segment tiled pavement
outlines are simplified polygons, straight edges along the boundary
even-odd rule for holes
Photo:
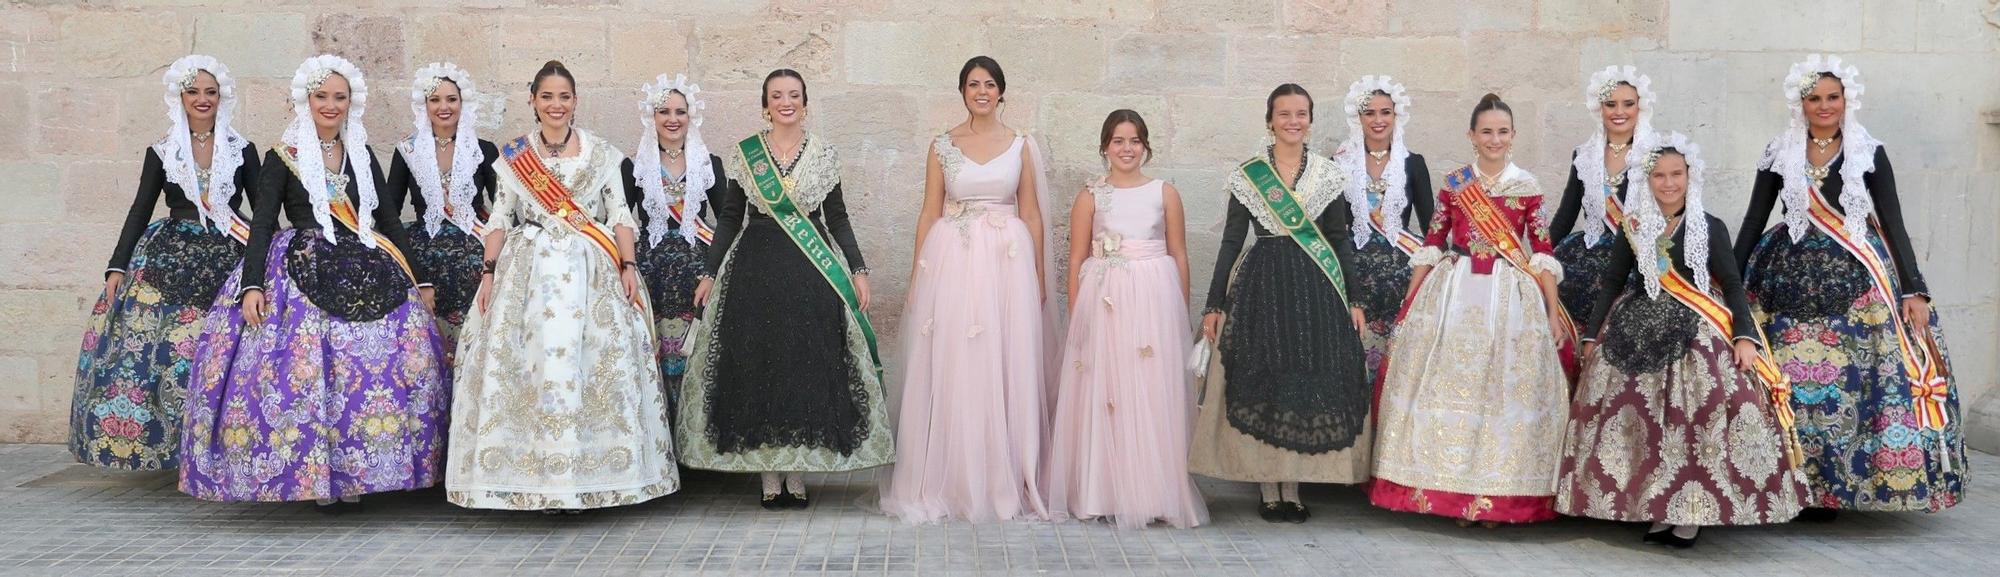
[[[326,518],[304,504],[218,504],[195,501],[176,492],[171,474],[113,474],[72,464],[60,446],[0,444],[0,575],[469,575],[794,574],[873,575],[1406,575],[1441,577],[1456,575],[1742,575],[1746,576],[1878,574],[1965,577],[2000,574],[2000,489],[1976,483],[1962,505],[1942,514],[1857,514],[1831,524],[1705,530],[1700,548],[1678,553],[1637,543],[1640,526],[1577,520],[1495,529],[1460,529],[1447,519],[1394,514],[1369,507],[1357,489],[1308,486],[1306,498],[1316,517],[1306,525],[1267,525],[1253,515],[1254,490],[1242,484],[1203,481],[1214,524],[1191,530],[1122,531],[1095,523],[906,526],[857,505],[874,484],[867,474],[815,478],[815,508],[806,512],[765,512],[754,504],[752,477],[691,475],[683,492],[643,505],[573,517],[458,509],[433,492],[371,497],[365,513]],[[1971,465],[1978,471],[2000,471],[2000,458],[1979,454]]]

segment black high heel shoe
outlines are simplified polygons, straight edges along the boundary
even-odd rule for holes
[[[788,508],[796,510],[802,510],[810,508],[810,499],[805,493],[791,493],[788,489],[784,494],[787,501]]]
[[[783,492],[774,494],[765,494],[761,496],[760,504],[763,509],[773,511],[782,510],[790,508],[789,501],[790,497],[789,494]]]
[[[1804,509],[1795,517],[1794,521],[1823,523],[1835,521],[1838,517],[1839,509],[1815,507],[1809,507]]]

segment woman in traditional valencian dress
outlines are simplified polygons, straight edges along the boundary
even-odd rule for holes
[[[1586,105],[1599,116],[1600,124],[1594,136],[1574,150],[1568,183],[1550,226],[1550,237],[1559,241],[1554,253],[1565,271],[1559,287],[1559,297],[1572,319],[1580,322],[1587,317],[1607,280],[1602,276],[1614,246],[1618,245],[1627,187],[1626,168],[1631,163],[1638,138],[1651,135],[1651,119],[1656,99],[1650,88],[1650,79],[1629,66],[1612,66],[1593,74],[1586,86]]]
[[[1048,515],[1041,467],[1048,428],[1045,391],[1047,320],[1044,314],[1047,241],[1042,216],[1048,197],[1038,142],[1004,125],[997,114],[1005,99],[1006,77],[996,61],[980,55],[964,63],[957,86],[969,118],[932,141],[909,296],[902,322],[904,349],[896,466],[884,488],[881,506],[886,513],[912,523],[958,518],[976,522]]]
[[[1573,402],[1555,508],[1563,514],[1627,522],[1651,522],[1643,540],[1679,548],[1693,547],[1701,526],[1785,523],[1807,504],[1803,473],[1797,468],[1789,424],[1773,406],[1787,410],[1782,394],[1787,384],[1778,368],[1760,355],[1761,339],[1751,315],[1724,223],[1703,211],[1703,165],[1697,146],[1677,134],[1643,137],[1630,176],[1632,202],[1605,271],[1604,284],[1584,330],[1586,368]],[[1636,269],[1644,282],[1627,282]]]
[[[872,329],[865,311],[870,297],[867,269],[851,228],[841,189],[839,156],[829,141],[804,129],[808,98],[803,78],[795,71],[780,68],[766,77],[760,97],[770,128],[732,145],[724,164],[734,185],[718,202],[716,238],[707,262],[709,275],[696,287],[696,305],[706,305],[682,389],[677,428],[683,465],[699,469],[761,473],[761,503],[767,510],[810,507],[802,473],[852,471],[888,464],[895,457]]]
[[[1512,110],[1497,96],[1489,94],[1475,107],[1468,136],[1477,151],[1476,163],[1449,172],[1423,249],[1411,258],[1414,271],[1404,316],[1392,340],[1379,400],[1373,503],[1384,508],[1459,518],[1461,525],[1535,522],[1554,518],[1553,496],[1569,392],[1559,349],[1572,338],[1555,291],[1563,270],[1553,257],[1545,223],[1539,218],[1543,194],[1535,178],[1508,161],[1514,136]]]
[[[679,484],[645,290],[633,260],[636,224],[619,185],[623,155],[603,139],[572,126],[578,103],[573,76],[560,62],[549,61],[531,82],[529,101],[537,122],[535,131],[502,145],[498,189],[484,242],[484,274],[460,344],[455,381],[446,499],[467,508],[569,512],[639,503],[677,491]]]
[[[1188,473],[1187,460],[1192,411],[1186,353],[1192,344],[1188,331],[1189,272],[1185,244],[1184,214],[1177,188],[1140,172],[1152,154],[1145,122],[1134,110],[1118,110],[1108,115],[1100,134],[1100,149],[1110,173],[1087,186],[1072,209],[1069,292],[1072,315],[1062,357],[1059,394],[1050,449],[1047,484],[1053,515],[1085,519],[1108,518],[1122,528],[1140,528],[1157,521],[1185,529],[1207,522],[1207,508]]]
[[[1356,301],[1365,313],[1368,328],[1362,334],[1371,379],[1381,374],[1390,339],[1411,273],[1409,257],[1422,246],[1422,238],[1409,231],[1410,217],[1415,215],[1415,232],[1425,231],[1434,211],[1430,174],[1423,156],[1410,152],[1404,142],[1411,101],[1403,86],[1384,76],[1366,76],[1352,84],[1344,102],[1349,135],[1332,159],[1348,174],[1345,196],[1352,212],[1351,229],[1355,266],[1347,278],[1366,288],[1356,293]]]
[[[1189,468],[1195,473],[1221,479],[1260,483],[1260,517],[1269,522],[1304,522],[1310,515],[1297,494],[1299,482],[1358,483],[1368,478],[1370,388],[1360,334],[1366,325],[1357,301],[1366,287],[1347,281],[1353,261],[1345,171],[1306,147],[1314,111],[1311,97],[1301,86],[1285,83],[1267,97],[1266,121],[1274,142],[1264,153],[1240,165],[1228,181],[1229,204],[1227,222],[1211,283],[1202,326],[1203,336],[1217,345],[1196,424]],[[1242,243],[1254,225],[1257,241],[1245,252]]]
[[[429,298],[445,345],[447,370],[453,365],[457,335],[472,304],[481,274],[482,250],[478,236],[495,187],[494,163],[500,155],[494,143],[477,138],[474,125],[482,118],[477,91],[468,73],[449,63],[432,63],[417,71],[411,91],[414,134],[396,144],[384,193],[392,198],[390,213],[400,215],[406,198],[414,207],[419,219],[404,225],[410,237],[409,262],[419,275],[432,283],[434,292]]]
[[[649,295],[661,374],[665,377],[669,417],[676,411],[679,386],[686,365],[682,347],[696,315],[694,295],[715,232],[704,219],[709,217],[708,199],[722,196],[728,184],[721,160],[711,153],[700,131],[705,103],[697,98],[701,89],[682,75],[661,75],[644,87],[639,116],[643,127],[639,146],[621,168],[626,203],[638,216],[641,235],[636,244],[638,268]]]
[[[1750,302],[1771,341],[1771,356],[1793,382],[1792,402],[1813,498],[1804,520],[1832,520],[1839,510],[1936,512],[1960,502],[1967,465],[1956,387],[1952,386],[1949,359],[1901,210],[1896,180],[1884,148],[1856,119],[1863,91],[1856,68],[1816,55],[1792,67],[1785,84],[1792,125],[1766,148],[1735,250],[1744,267]],[[1782,202],[1784,221],[1764,232],[1771,210]]]
[[[179,488],[201,499],[229,501],[315,501],[328,513],[357,508],[359,494],[432,487],[440,479],[449,388],[442,375],[443,352],[432,314],[421,302],[415,276],[405,260],[407,240],[400,222],[385,203],[381,170],[366,142],[362,119],[368,94],[362,72],[344,58],[321,54],[302,63],[290,82],[294,117],[279,146],[266,154],[255,190],[259,192],[242,270],[228,281],[206,319],[190,386]],[[293,228],[278,231],[281,208]]]
[[[105,288],[92,312],[83,340],[72,407],[70,449],[79,462],[100,467],[131,470],[168,469],[178,467],[185,399],[203,316],[230,273],[239,265],[249,229],[236,210],[252,187],[259,166],[253,145],[231,126],[237,102],[234,83],[227,68],[209,56],[193,55],[178,59],[164,75],[166,113],[172,124],[166,136],[147,149],[139,186],[105,274]],[[147,224],[164,191],[169,217]]]

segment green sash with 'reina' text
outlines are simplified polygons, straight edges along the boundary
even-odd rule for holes
[[[1331,282],[1343,303],[1349,303],[1342,269],[1335,250],[1293,195],[1291,189],[1284,184],[1274,168],[1266,159],[1258,157],[1241,164],[1239,170],[1276,220],[1318,266]]]
[[[745,165],[745,173],[751,176],[751,190],[767,206],[775,220],[842,299],[861,330],[879,379],[881,368],[875,334],[866,312],[861,306],[847,266],[823,239],[809,218],[801,214],[791,199],[786,180],[781,178],[761,134],[743,139],[737,145]]]

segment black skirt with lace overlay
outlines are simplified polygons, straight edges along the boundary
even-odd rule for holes
[[[1317,264],[1289,238],[1261,236],[1243,256],[1230,288],[1226,325],[1217,345],[1229,380],[1224,392],[1225,414],[1231,427],[1272,446],[1308,455],[1348,449],[1365,430],[1371,399],[1363,348],[1347,309]]]

